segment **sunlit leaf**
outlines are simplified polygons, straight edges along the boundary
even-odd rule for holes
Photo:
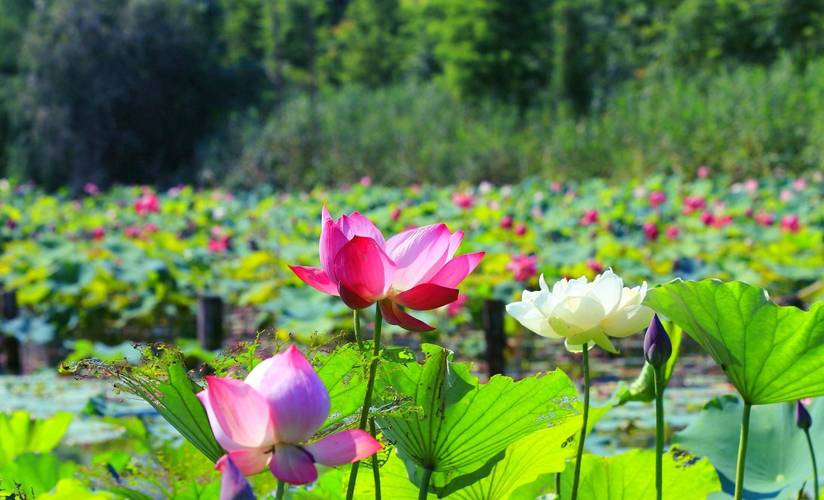
[[[705,349],[722,368],[745,400],[751,404],[768,404],[824,395],[824,365],[821,361],[824,356],[824,303],[814,304],[808,312],[792,307],[780,307],[770,301],[763,290],[741,282],[723,283],[717,280],[687,281],[676,280],[647,292],[646,304],[673,321]]]

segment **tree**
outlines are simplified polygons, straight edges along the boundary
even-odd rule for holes
[[[338,39],[342,45],[342,70],[340,80],[345,83],[355,83],[376,87],[390,83],[397,79],[405,60],[405,50],[402,32],[403,22],[399,0],[353,0],[346,12],[346,17],[339,31]]]

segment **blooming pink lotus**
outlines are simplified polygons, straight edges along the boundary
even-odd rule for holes
[[[514,280],[523,282],[527,281],[537,274],[537,256],[533,255],[514,255],[506,267],[506,269],[513,273]]]
[[[244,381],[211,376],[207,378],[207,388],[197,395],[206,410],[212,430],[218,442],[227,452],[218,462],[216,468],[222,471],[231,470],[233,464],[244,476],[255,474],[268,468],[276,478],[291,484],[304,484],[312,482],[317,478],[316,462],[330,467],[351,463],[372,455],[383,447],[370,434],[362,430],[347,430],[334,433],[317,441],[309,442],[329,415],[330,401],[327,390],[309,362],[293,344],[285,351],[262,362],[251,371]]]
[[[704,198],[700,196],[687,196],[684,200],[683,212],[686,216],[698,210],[703,210],[706,206],[706,202]]]
[[[672,225],[668,227],[666,231],[666,235],[668,239],[673,240],[678,238],[680,234],[680,230],[678,226]]]
[[[697,176],[700,178],[707,178],[710,174],[711,172],[709,167],[705,165],[701,165],[697,170]]]
[[[501,219],[500,224],[499,223],[500,228],[508,230],[512,228],[513,226],[513,220],[512,216],[508,215],[506,215]]]
[[[155,213],[159,212],[159,202],[155,193],[147,189],[134,202],[134,210],[140,215],[145,215],[149,213]]]
[[[658,207],[667,201],[667,197],[665,193],[660,191],[654,191],[649,194],[648,200],[649,204],[653,207]]]
[[[643,225],[643,230],[645,237],[648,241],[652,241],[657,240],[659,234],[659,230],[657,225],[653,222],[645,222]]]
[[[773,214],[766,212],[760,212],[756,214],[755,213],[754,218],[755,222],[760,225],[766,227],[772,226],[775,222],[775,217]]]
[[[464,209],[468,209],[472,207],[475,203],[475,199],[472,194],[460,192],[453,193],[453,203],[460,208]]]
[[[381,232],[372,222],[357,212],[333,220],[325,206],[322,212],[322,226],[319,248],[321,267],[290,266],[294,273],[306,283],[324,293],[340,297],[351,309],[363,309],[378,301],[386,322],[414,331],[430,331],[432,327],[405,312],[404,308],[416,310],[431,310],[455,301],[458,296],[457,286],[477,266],[484,254],[480,252],[454,256],[464,236],[460,230],[452,234],[445,224],[436,224],[406,230],[385,241]]]
[[[587,210],[583,215],[580,220],[580,224],[586,226],[594,224],[598,222],[599,218],[599,212],[594,209],[590,210]]]
[[[799,217],[796,215],[791,214],[783,217],[780,222],[780,229],[794,233],[799,232],[801,227]]]
[[[514,228],[514,234],[517,236],[525,236],[528,231],[528,229],[526,225],[522,223],[518,223]]]

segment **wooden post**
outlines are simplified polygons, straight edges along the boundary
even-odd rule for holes
[[[224,335],[223,328],[223,302],[221,296],[207,295],[198,298],[197,309],[197,337],[200,344],[203,348],[210,350],[220,349],[222,347]]]
[[[503,301],[491,299],[484,302],[483,315],[483,324],[485,333],[486,347],[486,356],[488,367],[488,372],[490,377],[497,374],[503,374],[505,369],[505,364],[504,351],[506,347],[506,339],[504,329],[504,319],[505,305]]]
[[[21,346],[20,342],[16,337],[9,335],[4,335],[2,341],[2,348],[5,360],[5,372],[11,374],[22,374],[21,351]],[[3,320],[8,321],[14,319],[18,316],[19,310],[16,297],[16,291],[3,291],[2,296],[2,314]]]

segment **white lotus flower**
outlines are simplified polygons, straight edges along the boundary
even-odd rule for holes
[[[506,310],[525,327],[541,336],[559,339],[564,337],[567,350],[580,353],[583,344],[596,345],[610,352],[618,352],[608,337],[622,338],[638,332],[647,327],[654,313],[650,308],[642,305],[647,289],[646,281],[639,287],[629,288],[623,286],[623,280],[609,269],[590,282],[584,277],[572,280],[563,279],[555,283],[550,290],[542,274],[539,279],[540,291],[523,291],[521,301],[508,304]]]

